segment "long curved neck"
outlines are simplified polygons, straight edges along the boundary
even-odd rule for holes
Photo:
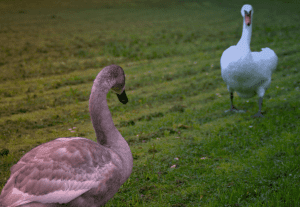
[[[108,107],[106,97],[108,92],[111,87],[112,86],[109,86],[105,80],[101,79],[101,72],[97,77],[92,88],[89,104],[90,115],[96,135],[97,139],[97,142],[102,145],[109,145],[115,141],[113,139],[118,137],[119,132],[118,131],[114,125],[111,114]]]
[[[122,165],[124,170],[123,178],[121,179],[121,183],[123,183],[127,180],[130,175],[132,170],[133,160],[129,145],[114,125],[111,114],[108,107],[107,102],[106,96],[108,92],[113,84],[108,82],[101,77],[101,71],[96,79],[92,88],[91,94],[90,96],[89,107],[91,119],[96,133],[97,141],[99,144],[109,148],[117,154],[118,154],[122,161]]]
[[[245,52],[250,52],[250,45],[252,33],[252,20],[250,26],[247,26],[245,22],[245,16],[243,19],[243,27],[242,36],[237,45],[239,48]]]

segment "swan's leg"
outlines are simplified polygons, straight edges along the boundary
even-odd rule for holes
[[[236,109],[238,108],[234,107],[233,102],[233,92],[231,92],[230,95],[231,106],[230,110],[233,111],[234,110],[238,110]]]
[[[259,97],[258,103],[259,107],[259,112],[261,115],[261,111],[263,102],[263,97]]]
[[[253,117],[264,117],[261,112],[263,101],[263,97],[265,93],[265,90],[266,86],[264,85],[260,87],[259,87],[257,91],[258,97],[259,97],[258,102],[259,110],[255,115],[254,113]]]
[[[261,112],[263,101],[263,97],[259,97],[258,103],[259,109],[259,111],[254,115],[252,116],[255,117],[264,117]]]
[[[233,92],[230,92],[230,98],[231,104],[230,109],[225,111],[225,113],[230,112],[228,111],[235,112],[246,112],[242,110],[238,110],[233,104]]]
[[[225,113],[229,112],[230,111],[234,111],[238,110],[234,107],[233,102],[233,92],[230,92],[230,100],[231,104],[230,109],[225,111]]]

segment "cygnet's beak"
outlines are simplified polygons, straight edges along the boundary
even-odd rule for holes
[[[118,98],[121,103],[126,104],[128,101],[127,94],[126,96],[125,90],[125,88],[122,93],[119,95],[118,93],[117,96]]]

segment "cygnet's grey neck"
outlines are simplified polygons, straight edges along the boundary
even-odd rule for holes
[[[101,75],[103,71],[101,71],[96,78],[93,85],[90,97],[89,106],[90,114],[93,125],[96,135],[98,144],[111,146],[112,143],[116,143],[114,139],[118,138],[120,134],[114,125],[111,114],[108,107],[106,97],[108,92],[114,83],[108,81],[104,79]]]

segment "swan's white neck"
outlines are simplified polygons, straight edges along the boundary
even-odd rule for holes
[[[251,22],[250,26],[247,26],[245,22],[245,16],[243,19],[243,27],[242,36],[237,45],[242,51],[246,52],[250,52],[250,45],[252,33],[252,19]]]

